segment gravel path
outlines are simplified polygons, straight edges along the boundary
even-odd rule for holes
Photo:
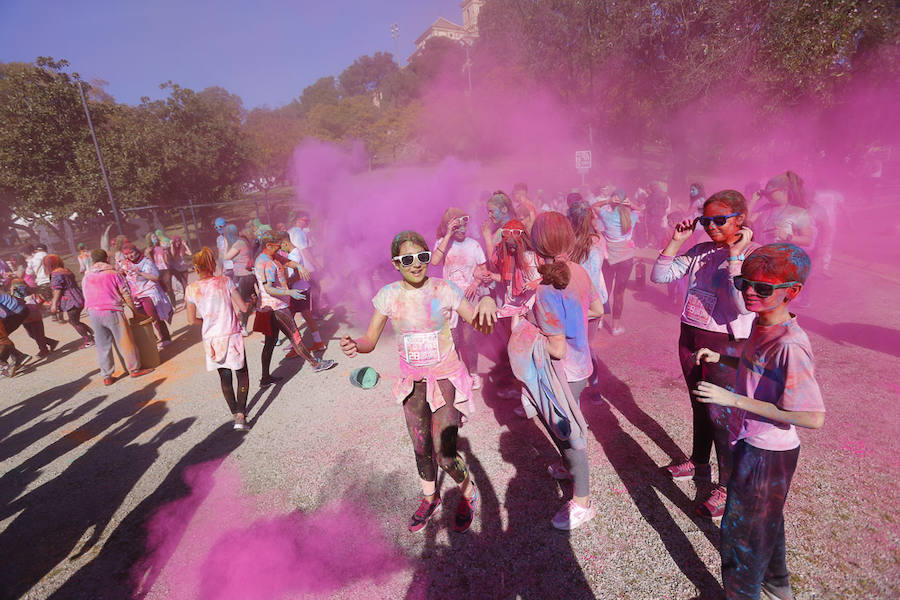
[[[624,336],[598,335],[604,366],[599,389],[589,389],[582,401],[591,431],[589,450],[596,520],[568,535],[553,530],[548,521],[570,491],[545,475],[554,451],[539,427],[512,414],[517,401],[499,399],[495,391],[508,381],[508,373],[483,356],[478,368],[486,377],[477,412],[461,431],[461,447],[481,492],[481,511],[468,535],[448,530],[458,495],[448,480],[443,483],[444,510],[420,534],[409,534],[404,525],[417,504],[418,480],[401,412],[390,398],[390,375],[396,370],[391,338],[384,339],[375,353],[349,361],[332,340],[326,355],[341,362],[334,370],[316,375],[299,360],[285,360],[274,374],[286,376],[282,385],[258,390],[260,335],[247,339],[251,379],[251,433],[233,433],[215,374],[206,373],[196,331],[188,331],[180,311],[173,325],[175,343],[163,352],[165,363],[149,376],[101,385],[93,350],[78,350],[73,329],[46,321],[48,333],[65,344],[51,359],[0,385],[0,542],[2,598],[219,598],[335,597],[340,598],[713,598],[719,595],[718,527],[694,515],[695,484],[669,481],[657,469],[690,443],[690,410],[675,353],[679,319],[659,287],[627,291]],[[898,490],[898,401],[900,269],[883,265],[870,267],[846,256],[836,264],[844,273],[838,279],[812,282],[812,306],[797,310],[813,344],[829,418],[821,431],[801,431],[802,453],[786,510],[788,558],[797,599],[900,598],[900,526],[892,505]],[[371,391],[358,390],[346,381],[352,368],[369,364],[387,378]],[[348,315],[339,310],[325,318],[325,332],[359,331],[370,315]],[[223,563],[207,560],[223,534],[231,532]],[[167,530],[148,530],[147,522],[163,508]],[[12,337],[23,350],[34,349],[23,330]],[[295,538],[284,548],[265,541],[281,535]],[[226,581],[239,591],[222,591]]]

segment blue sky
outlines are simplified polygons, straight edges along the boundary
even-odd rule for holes
[[[101,78],[110,83],[105,89],[121,102],[137,104],[141,96],[160,97],[159,84],[169,80],[196,91],[216,84],[241,97],[248,108],[265,105],[276,107],[288,103],[319,77],[338,74],[359,56],[380,51],[395,51],[389,27],[396,21],[400,27],[400,55],[404,62],[414,49],[413,42],[439,15],[461,24],[460,0],[293,0],[220,1],[126,0],[0,0],[0,62],[33,62],[38,55],[65,58],[84,79]]]

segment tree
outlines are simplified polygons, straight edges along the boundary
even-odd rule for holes
[[[255,187],[261,188],[265,192],[284,181],[289,160],[294,148],[302,141],[306,127],[304,121],[291,110],[287,108],[276,109],[258,108],[249,112],[243,127],[249,146],[249,154],[248,173]]]
[[[152,102],[144,98],[140,108],[148,112],[154,120],[154,127],[162,131],[162,187],[157,191],[159,204],[178,204],[190,199],[196,203],[213,203],[235,197],[246,174],[249,149],[241,129],[245,111],[240,98],[219,87],[212,87],[199,92],[168,82],[160,87],[170,91],[169,98]]]
[[[93,152],[88,128],[77,85],[78,75],[63,72],[68,65],[66,60],[56,61],[49,57],[39,57],[34,64],[13,63],[0,65],[0,187],[6,190],[5,196],[11,201],[13,212],[21,218],[39,220],[52,227],[61,220],[69,218],[74,213],[95,214],[98,206],[107,206],[103,197],[81,193],[99,181],[100,176],[95,154],[92,163],[78,159],[89,149]],[[103,125],[107,112],[99,108],[93,116],[96,124]]]
[[[342,72],[339,79],[341,94],[344,98],[373,92],[378,88],[381,81],[390,74],[398,70],[398,66],[394,61],[391,53],[378,52],[371,56],[366,55],[359,58]]]
[[[319,105],[335,105],[340,99],[338,92],[336,82],[333,76],[319,78],[314,84],[305,87],[299,99],[299,111],[302,116],[306,115],[314,108]]]

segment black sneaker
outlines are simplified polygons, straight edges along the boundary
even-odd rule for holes
[[[267,387],[273,384],[276,384],[282,381],[284,378],[270,375],[260,378],[259,384],[261,388]]]
[[[58,340],[47,338],[47,345],[49,348],[50,352],[52,352],[56,349],[60,342]]]
[[[423,497],[419,507],[412,517],[408,526],[410,532],[417,532],[423,529],[434,513],[441,504],[440,496],[436,494],[434,500],[430,501]]]

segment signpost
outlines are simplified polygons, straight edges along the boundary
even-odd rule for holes
[[[581,175],[581,179],[582,187],[585,183],[585,176],[590,170],[592,166],[592,156],[590,150],[581,150],[575,152],[575,168]]]

